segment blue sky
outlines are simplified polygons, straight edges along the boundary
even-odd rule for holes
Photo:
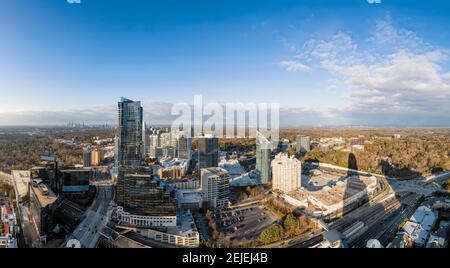
[[[65,0],[1,0],[0,5],[0,118],[0,125],[33,124],[59,124],[70,121],[100,122],[115,122],[115,104],[120,96],[143,101],[147,121],[158,123],[167,121],[171,103],[192,102],[194,94],[202,94],[205,101],[226,102],[278,102],[282,105],[281,122],[286,125],[357,124],[371,125],[390,124],[421,125],[450,125],[450,67],[448,58],[450,46],[450,5],[449,1],[383,0],[381,4],[370,4],[365,0],[260,1],[256,0],[196,1],[82,0],[80,4],[70,4]]]

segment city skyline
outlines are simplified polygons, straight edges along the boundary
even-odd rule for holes
[[[65,1],[7,1],[0,2],[0,15],[4,20],[0,27],[5,42],[0,45],[0,89],[3,101],[0,111],[0,125],[61,125],[74,122],[93,124],[116,124],[115,101],[122,96],[141,101],[144,108],[144,121],[153,124],[170,124],[175,117],[170,115],[171,105],[178,102],[192,103],[195,94],[202,94],[206,102],[280,102],[280,126],[360,125],[375,126],[450,126],[450,77],[448,16],[444,16],[449,4],[441,1],[408,1],[408,8],[401,3],[370,4],[366,1],[268,1],[264,3],[219,1],[214,4],[202,1],[192,4],[178,2],[174,5],[166,5],[161,2],[146,3],[131,1],[125,7],[121,1],[83,1],[79,4],[69,4]]]

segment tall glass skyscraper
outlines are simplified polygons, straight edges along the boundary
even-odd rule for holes
[[[123,98],[118,102],[119,122],[119,138],[118,159],[119,165],[138,166],[142,164],[143,160],[143,109],[140,102],[135,102],[128,99]]]
[[[266,184],[269,182],[271,174],[271,158],[270,160],[271,154],[271,144],[266,137],[264,137],[261,133],[257,132],[256,143],[256,166],[255,170],[257,175],[260,179],[262,184]]]
[[[305,135],[298,135],[296,138],[296,151],[300,153],[305,153],[309,152],[311,148],[310,143],[310,137]]]
[[[219,155],[219,140],[217,137],[209,136],[204,136],[199,138],[198,139],[198,162],[199,168],[218,167]]]

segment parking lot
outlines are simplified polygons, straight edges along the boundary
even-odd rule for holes
[[[226,237],[232,240],[240,240],[244,238],[248,241],[253,241],[257,239],[260,233],[270,226],[276,219],[271,213],[259,205],[250,205],[252,206],[242,207],[231,209],[229,208],[215,211],[215,218],[218,225],[219,232],[224,233]]]

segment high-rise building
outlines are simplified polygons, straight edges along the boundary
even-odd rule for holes
[[[167,146],[163,148],[162,149],[162,153],[163,157],[168,157],[175,158],[176,156],[176,148],[175,148],[171,146]]]
[[[91,166],[98,166],[102,164],[104,160],[104,150],[97,148],[96,148],[92,150],[91,155]]]
[[[177,157],[181,159],[185,159],[189,160],[191,157],[191,148],[192,144],[191,139],[190,137],[186,137],[183,135],[180,134],[176,136],[175,145],[177,151],[176,153]]]
[[[298,135],[296,138],[296,151],[299,153],[305,153],[309,152],[311,148],[310,141],[310,137],[305,135]]]
[[[160,145],[160,138],[159,134],[156,134],[156,131],[153,131],[153,134],[149,136],[149,156],[153,158],[157,158],[162,156],[162,149]],[[159,149],[161,152],[160,154],[156,152],[158,152]]]
[[[144,160],[147,155],[149,150],[150,138],[147,134],[146,136],[146,125],[144,121],[142,129],[143,144],[142,149],[142,157]]]
[[[159,147],[151,147],[149,152],[149,156],[152,158],[159,158],[163,157],[163,148]]]
[[[300,188],[301,182],[301,163],[293,156],[289,157],[287,154],[283,154],[279,153],[271,163],[272,169],[272,188],[283,192],[287,193]]]
[[[143,141],[142,133],[143,125],[143,109],[140,102],[136,102],[123,98],[122,97],[119,103],[118,101],[119,119],[119,130],[120,134],[119,143],[119,165],[141,165],[143,161],[142,153]]]
[[[169,132],[164,132],[166,133],[161,133],[160,136],[160,146],[163,147],[167,147],[172,145],[171,133]]]
[[[160,147],[160,138],[158,134],[154,134],[150,135],[150,143],[149,147],[151,148],[154,147],[152,148]]]
[[[121,219],[136,226],[176,226],[176,199],[174,194],[167,189],[160,185],[157,181],[152,179],[152,172],[149,168],[134,166],[120,166],[119,170],[116,199],[117,205],[121,207]]]
[[[119,159],[119,157],[118,159],[119,155],[119,141],[120,139],[117,135],[114,139],[114,158],[115,164],[117,167]]]
[[[210,135],[206,136],[205,136],[198,138],[198,162],[199,168],[218,167],[219,155],[219,139]]]
[[[270,164],[271,148],[271,144],[266,137],[264,137],[261,133],[257,132],[256,143],[256,166],[255,168],[256,174],[260,180],[262,184],[266,184],[269,182],[271,173],[270,170]]]
[[[215,208],[219,208],[228,207],[229,203],[229,197],[230,193],[229,186],[229,173],[225,169],[216,167],[212,167],[210,168],[205,168],[201,169],[201,182],[204,201],[208,203],[211,207]]]
[[[83,148],[83,166],[86,167],[90,167],[92,164],[92,148],[90,146]]]

